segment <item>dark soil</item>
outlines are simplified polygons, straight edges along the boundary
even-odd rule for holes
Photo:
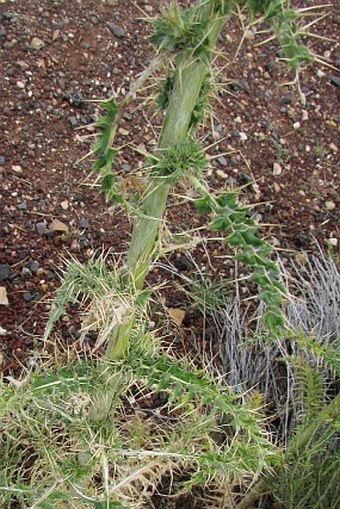
[[[50,300],[59,284],[58,270],[62,265],[61,258],[71,254],[85,262],[98,248],[121,254],[126,249],[130,233],[129,222],[120,211],[113,211],[105,202],[90,174],[91,161],[76,162],[89,151],[91,139],[80,136],[92,134],[91,128],[85,130],[77,129],[96,120],[99,106],[89,100],[106,98],[116,91],[123,98],[131,83],[148,64],[155,51],[147,40],[151,28],[141,17],[157,15],[164,1],[94,0],[12,0],[0,4],[0,100],[1,104],[0,183],[0,286],[6,287],[9,306],[0,305],[1,355],[2,371],[5,376],[16,372],[31,359],[34,350],[40,347]],[[339,7],[332,7],[329,16],[311,29],[316,33],[334,41],[311,38],[311,48],[334,67],[309,66],[302,74],[301,86],[308,102],[302,107],[295,89],[281,85],[291,79],[275,41],[255,48],[252,39],[246,38],[236,62],[232,62],[242,34],[241,23],[233,21],[221,36],[220,49],[226,54],[217,61],[224,67],[217,77],[218,83],[224,83],[212,108],[215,133],[207,140],[219,142],[207,152],[212,156],[228,152],[222,157],[212,159],[211,183],[215,187],[250,184],[247,195],[252,202],[267,202],[259,208],[262,222],[274,224],[266,233],[287,258],[302,249],[313,249],[313,238],[317,239],[325,249],[331,244],[333,251],[339,250],[339,161],[338,157],[340,45],[336,42],[339,32]],[[117,171],[128,172],[137,169],[141,157],[130,147],[141,145],[151,151],[157,141],[145,106],[136,111],[136,102],[128,110],[121,124],[117,145],[132,144],[121,151]],[[167,219],[171,229],[192,229],[198,222],[191,208],[170,207]],[[63,322],[61,332],[65,341],[76,338],[80,318],[75,313]],[[168,307],[182,307],[181,297],[174,289],[164,293]],[[197,265],[206,265],[204,250],[195,250]],[[56,219],[62,222],[61,231],[53,231],[49,226]],[[157,271],[157,280],[170,277]],[[297,1],[300,6],[318,3]],[[219,258],[218,265],[223,270],[223,262]],[[210,253],[214,262],[214,248]]]

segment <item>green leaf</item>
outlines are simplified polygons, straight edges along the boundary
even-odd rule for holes
[[[284,316],[282,312],[271,309],[270,309],[265,313],[264,317],[264,321],[267,327],[271,332],[275,332],[279,329],[283,327],[285,324],[285,320]]]
[[[198,142],[192,139],[187,139],[186,141],[176,144],[168,149],[163,151],[162,154],[155,163],[151,169],[152,176],[168,180],[169,184],[173,185],[180,179],[188,178],[191,174],[195,177],[201,174],[206,167],[208,162],[203,150]]]
[[[280,306],[282,303],[282,296],[275,291],[277,290],[267,289],[265,290],[264,290],[260,293],[259,297],[266,305],[270,307],[273,306]]]
[[[115,99],[109,99],[111,100],[101,102],[100,105],[100,106],[112,116],[116,117],[118,113],[119,109],[114,100]]]
[[[263,240],[260,238],[256,236],[254,232],[258,230],[257,226],[254,227],[249,229],[243,232],[243,236],[245,243],[249,245],[250,244],[253,246],[259,247],[263,245]]]
[[[105,167],[107,163],[107,159],[106,156],[99,156],[93,165],[92,168],[93,172],[97,173],[98,172],[104,167]]]
[[[233,224],[230,218],[226,216],[220,216],[218,217],[217,217],[210,223],[209,228],[210,230],[215,231],[220,231],[222,232],[228,230],[232,225]]]
[[[166,110],[168,106],[169,100],[174,84],[174,74],[172,71],[163,81],[158,93],[156,101],[160,111],[164,111]]]
[[[232,246],[244,246],[246,245],[242,232],[236,231],[235,231],[226,238],[226,242]]]
[[[181,9],[177,1],[173,1],[163,12],[161,17],[151,20],[154,30],[150,37],[151,42],[159,46],[160,50],[165,50],[171,52],[185,50],[194,50],[196,54],[205,54],[209,49],[209,43],[208,38],[204,36],[208,23],[208,19],[204,20],[197,16],[197,11],[195,7],[184,10]]]
[[[237,260],[241,261],[246,264],[258,268],[257,272],[253,274],[255,274],[254,281],[256,280],[255,277],[260,276],[258,277],[267,275],[264,271],[271,271],[278,275],[279,271],[277,264],[267,259],[268,254],[269,254],[267,249],[262,249],[262,243],[261,245],[257,247],[249,246],[245,247],[242,253],[237,254],[235,257]]]
[[[247,5],[248,9],[253,16],[254,16],[259,13],[264,13],[268,7],[271,2],[271,0],[247,0]]]
[[[152,293],[152,289],[146,289],[141,292],[138,295],[136,299],[136,305],[139,306],[143,307],[146,304]]]
[[[220,206],[221,207],[226,208],[224,207],[232,208],[234,209],[238,204],[238,200],[239,192],[231,192],[223,194],[217,198],[217,202]]]
[[[230,219],[234,224],[235,222],[234,228],[236,228],[236,225],[241,225],[242,227],[246,224],[249,224],[246,219],[246,214],[248,210],[248,208],[244,208],[238,207],[236,210],[234,209],[224,211],[224,215],[230,217]],[[253,225],[253,222],[249,223]]]
[[[263,267],[259,267],[257,266],[252,275],[250,279],[262,288],[265,288],[273,286],[274,280],[272,276],[269,271],[268,271]],[[255,265],[256,267],[256,262]]]
[[[199,199],[195,200],[195,205],[199,211],[203,214],[211,213],[214,210],[214,206],[212,198],[208,195],[205,195],[205,196]]]

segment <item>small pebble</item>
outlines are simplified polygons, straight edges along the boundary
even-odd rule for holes
[[[330,78],[330,82],[334,85],[338,87],[340,87],[340,77],[338,76],[332,75]]]
[[[279,163],[275,162],[273,165],[273,175],[275,176],[279,176],[282,172],[282,167]]]
[[[77,118],[74,116],[70,116],[68,119],[70,124],[73,128],[77,127],[78,123]]]
[[[79,224],[80,226],[80,228],[86,229],[90,227],[89,220],[87,219],[81,219]]]
[[[226,167],[227,165],[227,161],[224,156],[219,156],[217,159],[217,161],[221,166]]]
[[[228,178],[228,174],[224,172],[225,171],[219,169],[219,170],[216,171],[216,175],[223,180],[229,179]]]
[[[28,266],[29,270],[33,273],[36,273],[38,271],[39,267],[39,262],[37,261],[34,261],[30,262]]]
[[[116,37],[121,38],[125,36],[125,32],[123,28],[121,26],[117,25],[114,23],[107,23],[107,25],[112,34],[114,34]]]
[[[8,306],[9,304],[7,293],[7,289],[4,287],[0,287],[0,305]]]
[[[11,269],[9,265],[7,264],[0,264],[0,281],[4,281],[4,280],[8,279],[11,274]]]
[[[332,201],[327,201],[325,204],[325,209],[329,211],[331,211],[335,209],[336,208],[336,204]]]
[[[69,226],[57,219],[55,219],[50,223],[49,228],[52,231],[59,232],[63,232],[67,233],[69,230]]]
[[[31,277],[32,275],[32,274],[31,270],[27,267],[23,267],[21,273],[24,277]]]
[[[47,233],[48,232],[47,228],[47,224],[46,221],[42,221],[44,222],[39,222],[35,224],[37,232],[40,236],[41,236]]]
[[[93,24],[96,25],[100,23],[100,21],[97,15],[92,15],[90,19]]]
[[[45,45],[44,41],[41,39],[37,37],[35,37],[31,40],[30,45],[30,47],[35,50],[38,51],[44,47]]]

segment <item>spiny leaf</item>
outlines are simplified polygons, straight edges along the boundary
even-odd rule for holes
[[[209,195],[205,195],[195,201],[195,205],[199,211],[203,214],[211,213],[214,209],[214,204],[212,199]]]
[[[151,172],[154,177],[165,179],[172,185],[176,183],[178,180],[188,178],[192,173],[195,177],[200,176],[207,165],[207,159],[199,143],[194,140],[190,139],[178,144],[164,151],[158,159],[154,158],[150,161],[152,164]]]
[[[203,53],[207,51],[209,52],[207,39],[204,37],[207,24],[207,20],[201,20],[197,14],[197,9],[194,7],[182,11],[177,1],[173,1],[163,12],[161,17],[151,21],[154,31],[150,37],[151,42],[159,46],[160,49],[172,52],[177,51],[195,49],[196,54]]]
[[[216,213],[208,227],[214,231],[226,232],[228,234],[224,240],[232,246],[239,248],[240,252],[235,255],[235,259],[253,267],[253,272],[251,278],[261,289],[259,297],[263,297],[264,302],[268,308],[268,311],[264,318],[266,324],[272,331],[276,330],[278,326],[284,324],[283,316],[281,308],[283,296],[286,292],[284,285],[279,281],[279,269],[276,263],[268,259],[274,249],[258,235],[258,226],[252,217],[248,217],[249,207],[243,206],[239,203],[239,192],[230,192],[214,198],[207,194],[203,196],[195,202],[199,210],[203,213]]]
[[[113,99],[101,103],[101,107],[107,113],[96,121],[96,127],[100,130],[96,141],[93,146],[93,152],[96,157],[96,159],[92,167],[93,171],[101,176],[101,188],[108,200],[115,203],[116,202],[124,203],[123,196],[118,191],[116,184],[116,177],[113,171],[113,164],[119,152],[111,146],[113,142],[119,111],[118,107]]]
[[[285,324],[285,319],[283,313],[279,311],[273,310],[269,309],[271,310],[266,311],[264,315],[264,321],[269,331],[274,332],[275,332],[283,328]]]

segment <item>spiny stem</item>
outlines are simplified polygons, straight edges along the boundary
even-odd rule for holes
[[[207,71],[207,64],[198,56],[193,55],[192,51],[185,49],[178,57],[178,63],[173,87],[169,101],[159,143],[158,150],[166,150],[185,141],[188,137],[192,115],[200,93]],[[142,288],[156,248],[156,240],[161,226],[170,188],[169,180],[151,177],[146,187],[146,193],[140,208],[142,214],[137,217],[134,227],[127,257],[127,265],[134,285],[137,290]],[[108,346],[107,351],[108,360],[119,357],[123,352],[128,344],[131,331],[134,321],[133,316],[130,323],[122,327],[113,335],[113,339]],[[210,6],[210,2],[200,2],[203,16],[205,11],[209,21],[207,29],[209,35],[209,48],[213,48],[222,29],[226,18],[222,17],[210,17],[210,11],[205,9]]]

